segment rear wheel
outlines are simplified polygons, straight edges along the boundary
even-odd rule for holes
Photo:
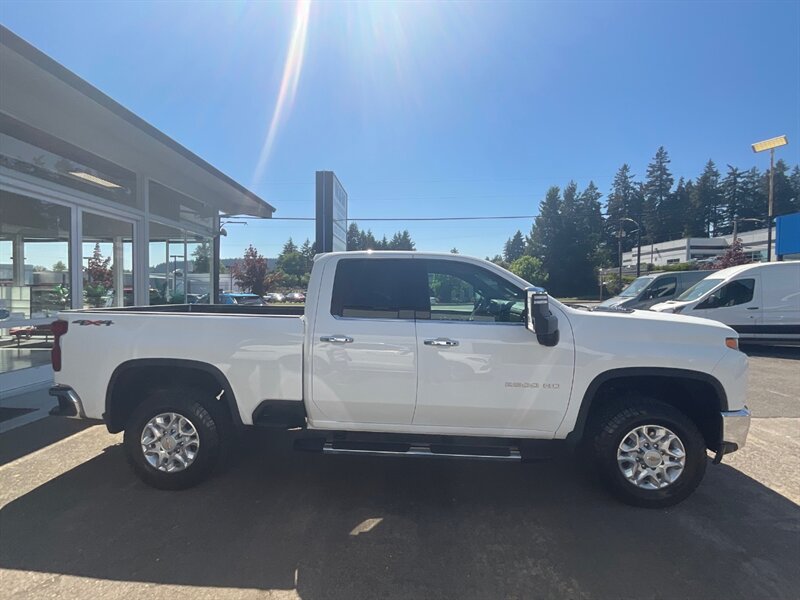
[[[605,408],[596,420],[593,430],[593,452],[605,484],[615,496],[624,502],[640,507],[657,508],[670,506],[681,502],[695,490],[704,476],[707,460],[705,440],[692,420],[672,406],[649,398],[633,396]]]
[[[160,489],[178,490],[196,485],[208,477],[220,460],[223,433],[227,421],[224,409],[208,390],[174,387],[155,390],[134,411],[127,424],[124,435],[124,445],[129,463],[136,474],[147,484]]]

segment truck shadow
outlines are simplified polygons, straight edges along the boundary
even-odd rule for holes
[[[142,485],[127,468],[119,445],[10,503],[1,512],[0,568],[73,575],[110,580],[261,590],[296,590],[300,598],[399,598],[588,597],[790,598],[800,589],[800,507],[725,464],[711,469],[697,494],[670,510],[652,511],[622,506],[585,479],[570,459],[529,465],[360,457],[333,457],[295,453],[291,448],[291,433],[248,439],[242,446],[243,459],[204,485],[184,492],[161,492]]]

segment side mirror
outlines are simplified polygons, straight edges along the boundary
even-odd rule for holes
[[[526,324],[527,328],[535,333],[540,344],[546,346],[556,346],[559,340],[558,320],[556,316],[552,314],[549,308],[549,297],[544,289],[533,286],[526,289],[527,297],[527,319]]]

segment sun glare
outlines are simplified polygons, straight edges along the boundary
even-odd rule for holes
[[[280,86],[273,114],[265,140],[260,153],[253,177],[253,186],[261,179],[281,124],[294,101],[297,88],[303,64],[310,10],[311,0],[298,0],[295,8],[294,25],[289,45]]]

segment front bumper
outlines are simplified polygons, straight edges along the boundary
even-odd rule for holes
[[[68,386],[59,384],[49,388],[49,395],[58,398],[58,405],[50,411],[50,415],[79,419],[87,419],[86,415],[80,398],[74,390]]]
[[[735,411],[725,411],[721,413],[722,421],[722,437],[721,441],[720,454],[727,454],[738,450],[744,447],[749,430],[751,418],[751,412],[746,406],[743,409]]]

